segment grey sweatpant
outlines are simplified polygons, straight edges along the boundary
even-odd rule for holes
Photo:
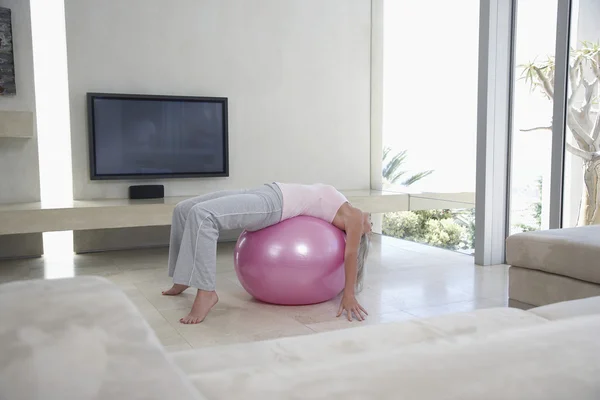
[[[252,231],[262,229],[280,222],[282,214],[283,199],[279,187],[275,184],[268,184],[255,189],[216,192],[186,200],[176,205],[173,215],[171,230],[168,266],[170,275],[176,284],[182,284],[208,291],[215,290],[216,270],[216,251],[219,232],[226,230],[245,229]]]

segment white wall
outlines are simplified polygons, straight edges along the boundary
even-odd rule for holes
[[[65,0],[67,34],[74,182],[74,195],[76,199],[125,197],[130,182],[93,182],[89,180],[85,94],[90,91],[161,94],[227,96],[229,100],[230,178],[165,180],[166,195],[192,195],[200,191],[234,187],[247,187],[275,180],[302,182],[328,182],[342,189],[369,188],[370,181],[370,0],[180,0],[169,3],[159,0]]]
[[[0,203],[29,202],[36,202],[40,200],[38,146],[34,123],[33,138],[26,139],[0,138]],[[27,111],[32,112],[35,118],[35,103],[30,9],[29,0],[0,0],[0,7],[10,8],[12,13],[12,27],[16,85],[17,94],[13,96],[0,96],[0,110],[7,111]],[[0,235],[0,258],[4,258],[38,256],[42,254],[42,234],[28,234],[26,235]]]
[[[37,138],[34,131],[34,138],[22,139],[0,138],[0,203],[27,202],[35,202],[40,200],[39,170]],[[35,106],[32,45],[29,0],[0,0],[0,6],[10,8],[12,12],[12,24],[16,85],[17,96],[0,96],[0,110],[9,111],[29,111],[35,114]]]

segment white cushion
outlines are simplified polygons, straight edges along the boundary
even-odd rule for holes
[[[156,336],[136,308],[119,288],[103,278],[95,277],[84,277],[71,279],[22,281],[0,285],[0,399],[59,399],[63,400],[166,399],[198,399],[202,398],[180,371],[167,357]]]
[[[529,311],[534,314],[549,320],[555,320],[591,315],[600,314],[600,296],[595,297],[591,297],[583,299],[561,302],[544,306],[531,309]]]
[[[479,335],[475,334],[456,335],[422,341],[411,345],[395,347],[388,346],[366,352],[353,352],[353,342],[338,341],[337,348],[318,359],[294,360],[276,349],[281,340],[271,341],[271,349],[281,355],[280,361],[241,368],[216,369],[190,375],[193,383],[212,399],[279,399],[416,399],[423,400],[456,399],[467,400],[496,399],[561,400],[566,399],[597,400],[600,392],[600,342],[596,339],[600,328],[600,316],[594,315],[531,325],[521,328],[501,330],[494,334]],[[306,337],[306,350],[320,343],[323,334]],[[247,356],[251,359],[255,353],[249,352]],[[346,347],[347,354],[339,354]]]
[[[521,310],[508,308],[498,308],[441,316],[432,318],[368,326],[322,333],[315,335],[292,337],[269,341],[238,344],[204,348],[176,353],[170,355],[183,371],[189,375],[195,375],[200,373],[229,370],[239,372],[247,368],[252,368],[258,365],[283,365],[301,362],[312,362],[317,363],[350,355],[386,351],[415,343],[431,341],[446,337],[468,334],[488,335],[504,329],[531,326],[542,323],[547,323],[546,319]]]

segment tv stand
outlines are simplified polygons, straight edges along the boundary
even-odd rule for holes
[[[176,204],[192,196],[166,197],[162,199],[143,199],[139,200],[125,199],[79,200],[60,204],[30,203],[0,204],[0,235],[32,233],[59,231],[122,228],[152,226],[165,226],[171,224],[172,214]],[[370,190],[352,190],[343,192],[351,203],[367,212],[378,213],[401,211],[409,210],[409,194]]]

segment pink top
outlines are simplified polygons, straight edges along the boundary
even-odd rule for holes
[[[300,215],[316,217],[331,223],[335,217],[340,207],[348,201],[345,196],[336,190],[333,186],[321,184],[308,185],[276,183],[281,190],[283,197],[282,221]]]

